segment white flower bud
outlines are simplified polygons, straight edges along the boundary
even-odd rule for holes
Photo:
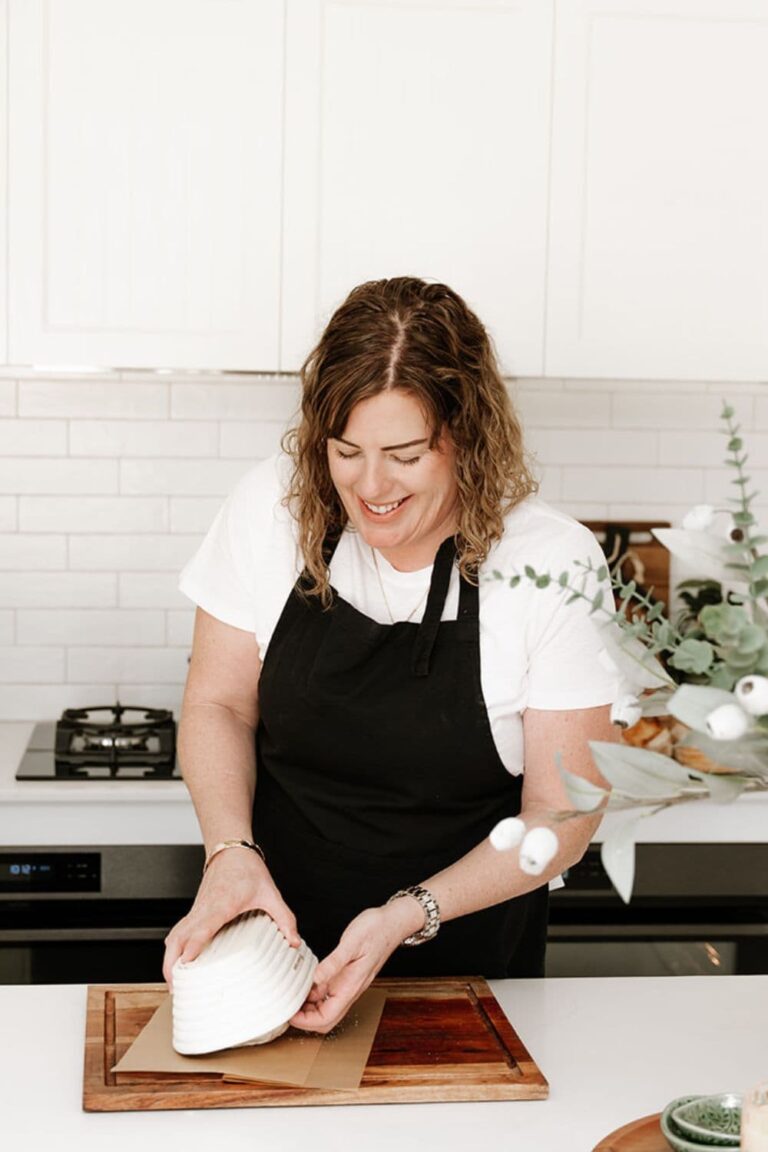
[[[706,726],[710,736],[716,740],[736,740],[746,733],[749,727],[749,717],[739,705],[735,704],[724,704],[714,709],[706,718]]]
[[[741,678],[734,687],[734,694],[739,704],[743,710],[753,716],[762,716],[768,713],[768,677],[757,675],[752,675]]]
[[[492,830],[489,837],[492,846],[498,851],[507,851],[517,846],[522,840],[526,831],[524,822],[517,817],[510,817],[499,822]]]
[[[549,827],[541,826],[532,829],[525,834],[521,845],[519,855],[519,864],[522,871],[530,875],[540,875],[558,852],[559,842],[556,833]]]
[[[634,695],[625,695],[618,698],[611,707],[610,718],[612,723],[624,729],[633,727],[641,718],[642,712],[639,700]]]
[[[705,504],[701,504],[693,507],[687,512],[682,521],[681,525],[683,529],[698,531],[708,531],[712,526],[716,512],[716,510],[713,506]]]

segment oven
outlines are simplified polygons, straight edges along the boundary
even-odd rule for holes
[[[188,911],[200,879],[204,857],[201,845],[111,845],[62,847],[36,846],[0,847],[0,983],[85,983],[161,981],[164,940],[169,928]]]
[[[636,877],[632,902],[626,906],[614,892],[600,862],[600,845],[591,845],[583,859],[567,873],[565,887],[551,894],[547,976],[768,975],[768,843],[660,843],[636,845]]]

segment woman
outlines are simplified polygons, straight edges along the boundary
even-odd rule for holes
[[[616,684],[599,662],[600,640],[585,610],[525,581],[514,589],[488,576],[532,567],[557,571],[600,550],[585,528],[539,501],[523,456],[521,436],[483,326],[460,298],[444,285],[400,278],[362,284],[338,309],[302,371],[302,420],[286,440],[289,455],[257,465],[236,487],[182,578],[181,587],[199,606],[180,731],[180,758],[204,836],[209,859],[194,907],[167,937],[165,977],[178,957],[190,961],[223,924],[247,908],[265,908],[294,946],[302,935],[321,959],[311,994],[292,1024],[320,1032],[331,1029],[382,968],[386,974],[524,976],[543,975],[548,882],[581,856],[599,820],[586,816],[559,826],[559,850],[543,874],[533,877],[520,869],[516,852],[497,854],[486,837],[499,820],[520,813],[524,821],[546,825],[553,811],[569,806],[558,775],[557,753],[571,770],[599,782],[586,741],[612,738],[608,715]]]

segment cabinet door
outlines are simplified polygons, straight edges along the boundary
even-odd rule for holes
[[[283,23],[281,0],[10,0],[10,356],[14,363],[197,368],[275,368],[278,350]]]
[[[333,310],[358,282],[404,274],[444,281],[465,297],[493,334],[506,371],[539,375],[542,369],[552,13],[550,0],[498,0],[469,4],[464,0],[344,0],[288,0],[282,347],[282,368],[295,369],[307,354]]]
[[[557,7],[553,124],[546,367],[547,375],[758,380],[768,376],[768,29],[766,0],[562,0]]]

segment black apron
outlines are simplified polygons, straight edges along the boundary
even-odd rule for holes
[[[383,904],[396,890],[421,882],[458,859],[483,839],[500,819],[520,812],[522,779],[506,771],[496,750],[480,685],[479,588],[461,578],[457,620],[440,621],[456,553],[451,537],[438,549],[422,623],[378,624],[333,593],[332,607],[324,611],[317,597],[302,596],[303,574],[288,598],[269,645],[260,675],[254,837],[263,846],[272,877],[298,921],[298,930],[320,959],[333,950],[348,923],[365,908]],[[543,976],[548,892],[546,883],[528,894],[444,923],[436,937],[422,946],[397,948],[381,975],[482,975],[490,977]],[[498,868],[509,868],[508,858],[499,855]],[[328,563],[335,544],[325,549]]]

